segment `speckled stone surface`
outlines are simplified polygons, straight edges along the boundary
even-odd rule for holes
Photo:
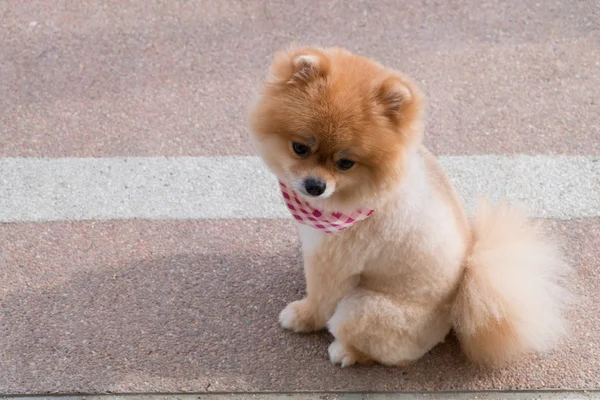
[[[410,368],[358,367],[343,370],[327,361],[327,347],[331,339],[327,333],[302,335],[283,331],[277,324],[277,314],[287,302],[302,297],[304,288],[298,241],[290,221],[149,222],[137,221],[90,223],[0,224],[0,365],[0,393],[88,392],[245,391],[386,390],[561,389],[600,388],[600,264],[597,257],[600,246],[600,219],[567,222],[551,222],[551,228],[563,242],[576,271],[572,286],[581,297],[570,314],[571,336],[551,355],[529,358],[516,365],[495,371],[484,371],[468,366],[452,337]]]
[[[293,42],[324,45],[339,45],[407,72],[422,85],[428,97],[428,142],[437,154],[536,153],[600,154],[600,73],[600,6],[596,0],[498,1],[493,0],[427,1],[281,1],[186,1],[182,0],[86,1],[48,0],[35,2],[0,1],[0,156],[215,155],[252,154],[246,132],[245,111],[266,69],[272,52]]]

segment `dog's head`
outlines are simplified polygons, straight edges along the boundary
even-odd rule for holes
[[[333,209],[365,205],[401,179],[404,158],[418,147],[422,136],[421,117],[423,102],[421,92],[406,76],[366,58],[355,55],[343,49],[296,48],[277,53],[273,60],[268,78],[258,99],[250,113],[250,125],[257,150],[278,179],[291,186],[311,203]]]

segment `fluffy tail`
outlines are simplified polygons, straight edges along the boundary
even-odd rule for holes
[[[564,261],[557,247],[544,239],[540,224],[531,222],[521,211],[506,205],[494,208],[483,202],[475,215],[472,226],[474,244],[466,261],[465,274],[452,311],[454,326],[464,351],[472,361],[480,364],[495,365],[509,362],[524,354],[549,350],[565,331],[563,315],[570,298],[563,282],[570,268]]]

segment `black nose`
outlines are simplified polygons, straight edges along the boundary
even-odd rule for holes
[[[325,182],[318,179],[312,178],[307,178],[304,182],[304,186],[307,193],[312,196],[319,196],[324,193],[324,192],[326,188],[326,184]]]

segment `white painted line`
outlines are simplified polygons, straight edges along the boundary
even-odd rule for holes
[[[276,182],[257,157],[158,157],[134,158],[70,158],[48,159],[24,158],[0,158],[0,222],[104,220],[119,219],[229,219],[252,218],[290,218],[279,195]],[[502,198],[523,203],[537,217],[564,219],[600,217],[600,161],[597,157],[575,156],[498,156],[486,155],[441,157],[442,162],[469,208],[477,195],[486,195],[495,200]]]

